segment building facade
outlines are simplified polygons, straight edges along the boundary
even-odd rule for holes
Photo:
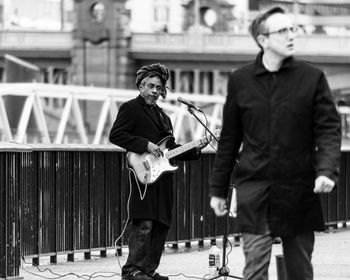
[[[305,0],[291,1],[218,0],[214,1],[196,0],[40,0],[40,2],[32,0],[0,0],[0,79],[5,82],[5,55],[9,54],[39,67],[41,74],[40,82],[102,87],[134,89],[135,72],[141,65],[158,62],[166,64],[171,70],[170,87],[178,93],[186,93],[225,96],[229,73],[236,68],[253,59],[259,50],[248,33],[248,27],[253,17],[260,11],[275,5],[283,6],[302,29],[297,44],[298,56],[314,63],[324,70],[337,99],[348,105],[350,97],[350,37],[348,33],[350,22],[350,1]],[[86,126],[94,127],[91,123],[97,119],[89,105],[83,107],[87,121]],[[42,14],[42,19],[49,15],[53,24],[41,24],[39,30],[29,18],[40,18]],[[62,112],[62,103],[48,100],[47,105],[50,111]],[[29,8],[27,4],[33,1],[40,6],[36,12]],[[344,117],[344,122],[349,122],[348,117]]]

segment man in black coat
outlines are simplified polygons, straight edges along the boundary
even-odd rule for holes
[[[234,181],[237,186],[237,216],[243,241],[246,261],[243,273],[245,280],[268,280],[268,270],[274,237],[281,236],[288,280],[313,280],[313,271],[311,260],[314,244],[314,231],[324,231],[324,222],[318,193],[328,193],[333,189],[337,180],[340,158],[341,137],[339,116],[332,99],[329,87],[323,72],[308,63],[296,60],[293,56],[296,31],[283,9],[276,7],[260,15],[252,22],[251,33],[261,50],[255,61],[233,72],[228,83],[228,91],[223,114],[223,126],[210,182],[211,192],[211,205],[217,215],[223,215],[227,212],[226,201],[231,174],[234,167]]]
[[[156,272],[164,247],[171,221],[173,202],[173,177],[171,173],[164,173],[156,182],[150,182],[150,176],[143,182],[144,177],[138,178],[136,168],[129,170],[129,180],[131,196],[129,210],[131,225],[131,231],[129,241],[129,255],[126,263],[122,268],[122,279],[135,280],[168,280],[167,276],[163,276]],[[120,108],[116,119],[110,132],[110,142],[119,146],[136,155],[149,154],[155,158],[162,157],[165,148],[158,144],[162,139],[166,138],[165,147],[170,150],[179,146],[172,137],[173,129],[171,120],[157,104],[157,100],[161,96],[166,99],[166,83],[169,77],[169,71],[164,65],[156,64],[143,66],[137,73],[136,86],[140,92],[139,96],[123,104]],[[175,157],[176,160],[191,160],[200,158],[200,150],[209,143],[204,137],[203,139],[195,142],[195,147],[190,149],[186,152]]]

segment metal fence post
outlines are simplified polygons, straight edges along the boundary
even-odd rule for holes
[[[0,151],[0,173],[1,177],[0,188],[1,197],[0,222],[0,253],[1,251],[0,260],[0,279],[24,279],[19,277],[20,255],[20,240],[19,235],[20,231],[19,202],[19,184],[16,178],[18,170],[18,160],[19,154],[14,152],[2,153]]]
[[[7,214],[6,191],[6,187],[5,180],[3,179],[1,180],[0,181],[0,276],[1,278],[6,276],[6,271],[7,271],[6,267],[7,259],[6,254],[6,250],[7,246],[6,245],[7,241],[6,234],[6,218]],[[5,162],[6,154],[0,152],[0,178],[5,178],[6,165]]]

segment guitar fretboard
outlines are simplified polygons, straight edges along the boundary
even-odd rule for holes
[[[171,150],[164,154],[166,158],[170,159],[179,155],[186,152],[187,151],[195,147],[196,147],[198,139],[194,141],[190,142],[172,150]]]

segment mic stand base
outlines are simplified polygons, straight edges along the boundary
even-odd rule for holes
[[[217,276],[210,278],[207,280],[212,280],[217,279],[221,277],[226,277],[224,278],[228,277],[236,279],[244,279],[241,277],[234,276],[229,274],[229,268],[228,270],[227,266],[224,266],[220,268]]]
[[[228,277],[236,279],[244,279],[241,277],[234,276],[229,274],[230,271],[226,265],[226,247],[228,239],[228,235],[229,219],[229,211],[227,211],[226,216],[225,232],[223,236],[223,246],[222,244],[223,249],[222,260],[223,266],[219,269],[218,274],[219,275],[212,278],[209,278],[209,280],[213,280],[222,277]]]

